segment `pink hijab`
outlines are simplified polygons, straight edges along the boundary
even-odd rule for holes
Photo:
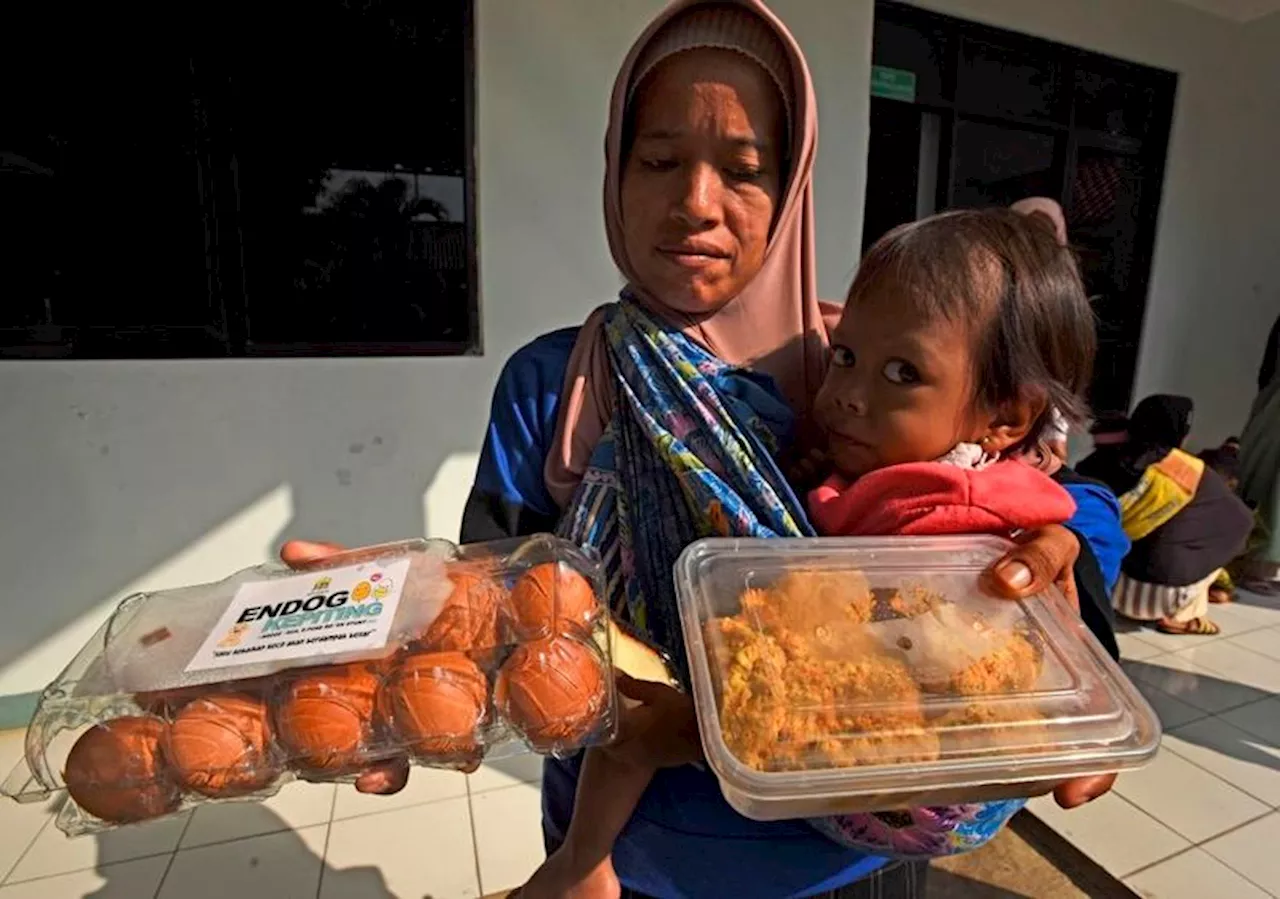
[[[820,305],[816,293],[812,172],[817,143],[816,102],[807,65],[792,35],[761,0],[676,0],[647,27],[628,53],[615,82],[605,146],[604,212],[608,238],[614,260],[637,300],[650,312],[681,328],[685,334],[730,365],[750,367],[773,377],[799,416],[806,416],[824,375],[827,347],[827,321],[834,313]],[[620,198],[623,153],[622,134],[636,66],[660,31],[679,16],[695,9],[701,15],[714,6],[734,6],[756,15],[775,35],[784,52],[791,83],[787,101],[792,125],[789,180],[762,268],[748,287],[719,311],[695,317],[672,310],[637,281],[626,252]],[[545,463],[544,476],[550,494],[562,509],[567,506],[582,478],[594,450],[613,414],[614,378],[603,328],[605,307],[595,310],[582,328],[570,358],[552,450]]]

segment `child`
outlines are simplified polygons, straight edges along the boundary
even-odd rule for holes
[[[1069,423],[1083,420],[1082,394],[1090,374],[1095,343],[1093,320],[1073,258],[1057,240],[1051,224],[1007,210],[950,212],[896,229],[879,241],[863,261],[832,339],[831,365],[814,407],[832,474],[809,498],[811,519],[823,535],[998,533],[1005,535],[1069,519],[1075,507],[1066,491],[1021,458],[1042,439],[1056,409]],[[618,896],[619,888],[609,855],[654,772],[599,750],[587,752],[567,839],[521,891],[522,899]],[[1021,805],[1020,801],[876,815],[843,816],[811,822],[836,842],[895,857],[927,857],[971,849],[992,836]]]

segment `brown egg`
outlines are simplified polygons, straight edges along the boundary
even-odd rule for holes
[[[598,610],[598,603],[591,585],[582,575],[564,563],[547,563],[532,568],[520,578],[510,596],[509,608],[516,635],[520,640],[530,640],[556,633],[588,633]]]
[[[409,754],[421,760],[440,762],[454,760],[465,764],[478,759],[480,752],[478,731],[486,716],[488,696],[488,682],[483,672],[468,656],[460,652],[419,653],[405,657],[380,692],[380,712],[395,736]]]
[[[577,747],[596,729],[606,708],[608,694],[603,667],[597,654],[585,644],[570,636],[553,636],[519,646],[500,669],[495,690],[495,702],[498,712],[515,727],[535,750],[549,753]]]
[[[295,678],[286,684],[275,710],[276,734],[292,765],[304,773],[316,776],[334,776],[358,770],[366,761],[364,754],[372,733],[375,703],[379,682],[377,674],[368,665],[352,664],[319,669]]]
[[[161,816],[177,809],[180,802],[180,791],[165,763],[163,747],[167,725],[155,717],[130,716],[112,719],[94,726],[79,737],[68,755],[64,777],[70,796],[82,810],[103,821],[118,824],[137,822]]]
[[[421,639],[422,648],[433,652],[486,650],[497,647],[500,642],[497,631],[499,605],[504,592],[502,586],[494,579],[492,566],[474,563],[455,563],[449,566],[448,573],[453,589],[440,612]]]
[[[175,717],[169,727],[166,756],[184,787],[210,797],[227,797],[249,794],[265,788],[279,775],[279,768],[271,759],[271,734],[268,709],[264,702],[248,694],[218,693],[191,700]]]

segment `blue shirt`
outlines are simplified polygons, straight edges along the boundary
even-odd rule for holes
[[[1062,484],[1076,502],[1076,512],[1067,525],[1087,541],[1101,569],[1108,596],[1113,592],[1119,576],[1122,562],[1130,548],[1130,541],[1121,524],[1121,512],[1118,500],[1110,488],[1098,482],[1083,479]]]

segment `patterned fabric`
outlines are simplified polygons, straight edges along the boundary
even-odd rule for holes
[[[710,536],[812,536],[803,508],[772,461],[791,434],[792,414],[763,381],[755,381],[715,358],[678,331],[663,327],[626,296],[608,312],[605,328],[617,389],[614,420],[607,428],[559,530],[560,536],[599,550],[605,565],[606,591],[612,610],[672,657],[682,684],[688,686],[688,674],[671,570],[681,551],[695,540]]]
[[[773,461],[792,431],[792,415],[768,387],[710,355],[678,331],[663,327],[626,296],[607,313],[605,330],[617,387],[615,414],[562,521],[559,535],[599,551],[605,566],[607,596],[612,610],[670,656],[682,685],[689,686],[689,676],[671,571],[681,551],[695,540],[710,536],[779,537],[814,534],[797,498]],[[1015,801],[915,810],[905,816],[896,813],[841,816],[839,823],[813,822],[818,831],[843,845],[889,855],[915,858],[964,852],[988,841],[1023,804]]]
[[[1135,621],[1156,621],[1166,618],[1185,618],[1188,610],[1193,608],[1199,612],[1207,611],[1207,591],[1222,572],[1217,570],[1201,582],[1183,586],[1172,586],[1149,583],[1121,574],[1113,595],[1113,606],[1120,615]]]

